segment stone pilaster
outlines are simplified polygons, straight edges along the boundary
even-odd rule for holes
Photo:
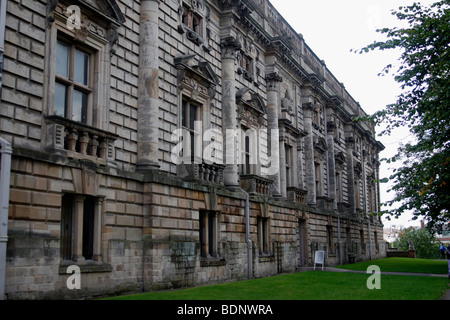
[[[276,197],[281,197],[280,164],[280,144],[279,123],[278,125],[279,116],[278,112],[279,108],[279,83],[282,82],[282,78],[276,73],[272,73],[267,75],[266,79],[267,83],[267,111],[268,131],[270,168],[269,173],[270,178],[273,180],[272,191],[272,195]],[[282,145],[284,150],[284,144]]]
[[[240,48],[240,44],[233,37],[227,37],[221,41],[222,55],[222,105],[223,135],[225,139],[224,150],[225,163],[226,167],[224,170],[224,183],[226,187],[234,188],[239,187],[239,180],[237,158],[237,136],[236,138],[237,120],[236,93],[235,74],[235,65],[237,53]]]
[[[141,11],[140,15],[139,42],[140,40],[139,65],[138,102],[138,142],[137,171],[143,171],[159,168],[159,144],[158,140],[159,104],[159,48],[158,44],[159,24],[159,1],[153,0],[143,0],[140,4]]]

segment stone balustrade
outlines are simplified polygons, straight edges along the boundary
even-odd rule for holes
[[[198,181],[202,183],[209,183],[223,185],[224,183],[224,172],[225,166],[223,165],[202,163],[200,164],[184,164],[184,163],[180,165],[179,175],[183,180],[194,181]]]
[[[294,187],[288,187],[287,190],[287,199],[294,202],[306,204],[306,196],[308,192],[309,191],[301,189]]]
[[[81,157],[86,156],[107,160],[113,160],[114,156],[114,142],[118,137],[114,134],[98,129],[57,116],[50,116],[46,118],[49,135],[49,144],[55,151],[64,150],[68,153],[77,154],[81,156]]]
[[[240,178],[240,186],[246,191],[250,194],[257,194],[268,195],[270,190],[270,186],[272,185],[273,181],[270,179],[266,178],[256,175],[241,175]]]

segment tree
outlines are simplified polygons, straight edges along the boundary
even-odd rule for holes
[[[394,198],[384,204],[388,206],[399,203],[398,208],[381,213],[396,217],[407,211],[412,212],[415,220],[422,216],[431,230],[438,231],[449,222],[450,198],[450,93],[449,85],[450,63],[450,0],[443,0],[428,6],[415,3],[392,12],[398,19],[407,23],[408,27],[402,28],[385,28],[376,31],[387,36],[387,41],[377,41],[361,49],[359,53],[377,50],[400,49],[402,53],[400,59],[401,64],[395,72],[392,64],[385,67],[381,74],[394,73],[394,80],[401,84],[402,93],[397,97],[397,101],[372,115],[358,120],[373,121],[377,124],[384,123],[386,127],[379,135],[390,134],[395,128],[407,126],[416,141],[400,146],[396,155],[383,161],[390,162],[403,161],[402,167],[396,170],[387,180],[393,185],[389,191],[395,192]]]
[[[404,230],[399,234],[397,239],[394,241],[393,245],[401,251],[408,251],[409,247],[409,240],[411,239],[414,245],[416,253],[416,258],[427,259],[440,259],[439,246],[440,242],[436,239],[434,235],[426,228],[418,229],[412,227]]]

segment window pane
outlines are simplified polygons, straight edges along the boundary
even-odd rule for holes
[[[69,77],[68,72],[69,68],[68,67],[69,47],[65,44],[59,41],[57,41],[56,52],[56,74],[57,74],[63,77],[68,78]]]
[[[189,128],[193,130],[195,129],[195,125],[194,124],[196,120],[197,122],[197,107],[195,105],[191,104],[190,105],[189,118],[190,122],[189,124]]]
[[[73,95],[73,105],[72,120],[86,124],[87,122],[87,94],[84,93],[76,90],[74,90]]]
[[[93,259],[94,239],[94,228],[95,206],[95,198],[91,197],[87,197],[84,202],[83,221],[83,231],[82,250],[82,254],[87,261]]]
[[[73,214],[72,210],[73,206],[73,195],[67,194],[62,197],[61,220],[61,256],[63,260],[72,260],[72,246],[73,224],[72,225],[73,218]]]
[[[188,118],[187,111],[188,113],[187,108],[188,105],[186,101],[182,101],[182,125],[183,127],[187,127],[187,120]]]
[[[89,64],[89,55],[81,51],[76,49],[75,52],[74,76],[74,82],[80,83],[86,86],[88,86]]]
[[[59,116],[66,117],[66,110],[67,92],[67,88],[66,86],[56,82],[55,85],[54,106],[54,114]]]

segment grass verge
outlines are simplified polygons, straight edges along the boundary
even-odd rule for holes
[[[393,272],[414,273],[437,274],[448,274],[448,265],[447,260],[436,260],[422,259],[400,258],[386,258],[384,259],[376,260],[359,262],[354,264],[350,264],[336,267],[343,269],[361,271],[366,271],[369,266],[374,265],[379,266],[382,272]]]
[[[155,292],[111,298],[121,300],[439,300],[445,293],[448,288],[448,278],[415,276],[405,276],[381,275],[381,290],[368,290],[366,283],[370,275],[364,274],[327,272],[323,271],[310,271],[301,273],[287,274],[268,278],[256,279],[217,285],[161,292]]]

